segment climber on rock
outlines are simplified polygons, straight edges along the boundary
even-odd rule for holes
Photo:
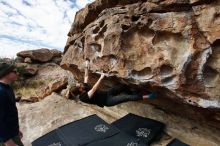
[[[88,81],[89,75],[88,76],[89,66],[89,59],[87,59],[85,63],[86,63],[85,66],[84,83],[76,87],[72,92],[75,96],[79,95],[79,99],[83,102],[97,105],[101,107],[106,106],[113,106],[124,102],[131,101],[136,101],[146,99],[152,99],[156,97],[156,93],[154,92],[149,93],[151,94],[143,95],[136,92],[138,91],[132,91],[125,85],[121,85],[113,87],[106,91],[102,91],[98,90],[98,88],[106,75],[105,73],[101,73],[101,75],[97,82],[96,82],[92,88],[88,85]]]

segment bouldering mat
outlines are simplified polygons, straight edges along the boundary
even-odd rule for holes
[[[120,133],[108,138],[105,138],[105,139],[94,142],[87,145],[85,146],[149,146],[146,144],[142,144],[144,143],[139,142],[139,140],[122,132],[120,132]]]
[[[56,130],[54,130],[46,134],[32,142],[32,146],[51,146],[55,145],[60,146],[67,146],[64,142],[59,136],[59,135]]]
[[[129,135],[134,137],[138,139],[142,142],[149,145],[150,144],[154,141],[160,138],[163,132],[163,130],[165,126],[163,123],[152,119],[146,118],[136,115],[130,113],[120,119],[112,123],[112,125],[116,126],[118,129],[124,132]]]
[[[93,115],[73,122],[58,128],[57,130],[61,139],[65,139],[65,142],[70,145],[84,145],[92,142],[98,140],[113,136],[114,135],[120,132],[118,129],[111,125],[110,125],[96,115]]]
[[[33,142],[32,143],[33,146],[53,146],[57,144],[59,146],[72,146],[85,145],[92,142],[110,137],[121,132],[117,128],[107,123],[96,115],[92,115],[76,121],[75,121],[60,127],[49,133],[37,139]]]

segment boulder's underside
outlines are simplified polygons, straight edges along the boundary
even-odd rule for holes
[[[207,124],[215,127],[220,128],[220,44],[220,0],[118,0],[96,0],[96,1],[77,12],[74,22],[68,34],[68,39],[66,44],[63,58],[61,64],[62,67],[69,70],[81,81],[83,76],[84,62],[86,58],[90,58],[90,83],[93,84],[97,79],[101,71],[108,72],[110,76],[103,81],[103,88],[117,84],[127,84],[132,88],[137,88],[144,92],[153,90],[158,92],[159,96],[155,101],[148,101],[167,111],[175,113]]]

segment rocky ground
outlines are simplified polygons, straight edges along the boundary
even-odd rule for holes
[[[107,122],[110,123],[122,117],[128,113],[132,113],[160,121],[166,124],[165,134],[159,142],[152,144],[154,146],[164,146],[174,138],[178,138],[188,144],[192,146],[220,146],[219,134],[220,136],[220,131],[216,130],[204,125],[197,124],[196,122],[185,119],[165,112],[153,106],[138,102],[130,102],[118,105],[119,106],[101,108],[93,105],[89,105],[81,102],[67,99],[55,93],[38,102],[34,103],[18,103],[18,107],[20,119],[20,125],[24,135],[23,140],[26,146],[31,146],[31,142],[39,137],[56,128],[66,124],[73,121],[86,117],[93,114],[96,114]]]

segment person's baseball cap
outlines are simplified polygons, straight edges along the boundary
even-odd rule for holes
[[[13,64],[1,63],[0,64],[0,78],[4,77],[6,75],[12,71],[16,68]]]

